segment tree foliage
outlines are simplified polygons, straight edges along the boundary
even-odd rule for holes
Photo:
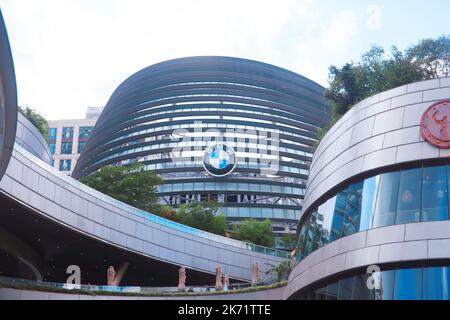
[[[48,136],[48,134],[49,128],[47,120],[41,114],[27,106],[23,107],[19,106],[18,111],[34,125],[43,136],[46,140]]]
[[[287,280],[293,268],[293,264],[292,264],[291,260],[285,260],[283,261],[277,265],[270,264],[270,268],[266,273],[266,274],[275,273],[277,274],[277,281],[279,282],[285,280]]]
[[[247,219],[240,224],[233,226],[233,234],[234,238],[244,241],[248,241],[255,244],[268,247],[272,247],[274,244],[274,237],[272,225],[271,221],[268,218],[261,222],[255,219]]]
[[[297,240],[296,234],[285,234],[279,238],[283,247],[291,251],[295,249]]]
[[[130,205],[149,212],[161,215],[164,208],[157,204],[157,186],[162,183],[162,178],[150,170],[146,170],[141,162],[126,166],[111,166],[103,167],[93,174],[80,179],[81,182],[105,194]]]
[[[402,52],[393,46],[388,56],[382,47],[374,46],[366,53],[362,55],[360,63],[350,62],[345,64],[340,68],[333,65],[329,67],[329,85],[324,94],[325,98],[331,103],[332,111],[332,120],[329,126],[319,132],[319,138],[324,135],[327,129],[333,124],[354,105],[360,101],[374,94],[417,81],[450,76],[450,36],[442,36],[436,39],[426,39]]]
[[[408,49],[406,53],[409,59],[418,63],[426,79],[433,79],[445,77],[450,77],[450,36],[444,35],[436,39],[423,39],[416,45]]]
[[[209,201],[204,203],[197,202],[188,204],[181,205],[176,214],[175,220],[183,224],[209,232],[214,233],[220,235],[225,235],[226,229],[227,228],[226,219],[223,213],[218,214],[220,206],[217,202],[213,201]]]

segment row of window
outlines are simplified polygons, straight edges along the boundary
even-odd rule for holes
[[[62,144],[61,142],[61,147],[60,154],[72,154],[73,147],[73,143],[71,142],[63,142]],[[87,142],[78,141],[78,153],[81,153],[84,149],[86,145]],[[56,151],[56,143],[49,143],[49,146],[51,154],[54,155]]]
[[[299,294],[298,299],[305,300],[450,300],[450,267],[444,266],[437,267],[409,268],[383,271],[374,274],[370,280],[368,274],[358,275],[342,279],[328,284]],[[368,282],[374,284],[370,290],[367,284]]]
[[[73,137],[74,127],[63,127],[62,131],[61,142],[62,140],[60,154],[72,154],[73,144]],[[84,149],[94,127],[79,127],[78,146],[78,153],[81,153]],[[48,140],[51,153],[53,156],[56,152],[57,128],[50,128],[49,131]]]
[[[300,231],[298,244],[299,248],[297,258],[299,260],[307,256],[320,247],[340,238],[368,229],[398,224],[424,221],[449,220],[449,204],[448,187],[450,176],[450,166],[441,165],[439,166],[427,166],[380,174],[351,184],[317,207],[313,209],[307,218],[303,220]]]
[[[138,152],[157,150],[163,148],[171,148],[179,150],[179,151],[183,157],[187,153],[189,156],[202,155],[203,151],[197,151],[197,149],[208,146],[211,142],[209,141],[191,141],[187,142],[175,142],[142,146],[137,145],[136,148],[114,153],[106,157],[102,157],[101,160],[94,162],[94,164],[121,156],[128,155],[132,155]],[[271,155],[278,158],[280,152],[284,152],[306,157],[312,157],[312,154],[307,152],[285,147],[280,147],[276,145],[272,145],[251,143],[243,143],[227,142],[228,145],[234,148],[238,156],[242,157],[254,155],[256,159],[262,156],[266,156]]]
[[[249,130],[253,132],[257,131],[267,132],[268,129],[264,127],[245,125],[230,124],[219,122],[210,123],[194,122],[195,123],[176,124],[160,126],[141,130],[125,134],[126,131],[123,131],[123,134],[109,142],[112,142],[124,139],[138,135],[161,131],[164,130],[188,129],[190,128],[202,130],[204,128],[223,129],[232,130]],[[278,128],[278,133],[296,137],[314,141],[316,140],[288,131],[284,131],[283,128]]]
[[[253,207],[223,207],[219,210],[224,213],[225,216],[230,217],[250,218],[261,219],[269,218],[270,219],[281,219],[298,220],[300,214],[300,210],[287,209],[266,207],[265,208]]]
[[[274,193],[287,194],[304,195],[305,189],[303,188],[297,188],[286,186],[265,184],[249,183],[223,182],[190,182],[186,183],[164,184],[159,187],[159,192],[163,193],[164,192],[192,191],[195,190],[236,190],[258,192],[270,192]]]
[[[61,137],[63,141],[66,140],[72,140],[73,138],[74,131],[74,127],[63,127]],[[91,126],[87,127],[80,127],[79,130],[79,134],[78,138],[81,139],[88,139],[92,132],[93,128],[94,127]],[[56,141],[57,137],[57,128],[50,128],[49,131],[48,136],[48,140],[55,141]]]

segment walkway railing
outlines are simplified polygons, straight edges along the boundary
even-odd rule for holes
[[[7,277],[0,276],[0,288],[2,285],[6,287],[11,286],[25,289],[29,288],[36,289],[55,289],[78,290],[87,292],[124,293],[153,294],[163,294],[180,293],[177,287],[152,287],[130,286],[118,286],[96,285],[91,285],[81,284],[81,285],[62,283],[39,281]],[[215,286],[186,286],[185,293],[209,293],[216,292]],[[252,287],[250,283],[233,283],[225,290],[221,290],[224,292],[248,288]],[[256,287],[273,284],[268,282],[259,282]]]

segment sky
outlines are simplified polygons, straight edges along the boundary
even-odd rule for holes
[[[393,44],[402,50],[424,38],[434,38],[450,32],[450,0],[442,0],[277,0],[43,0],[0,0],[0,5],[7,27],[15,65],[19,105],[31,107],[50,119],[84,118],[87,106],[105,106],[114,89],[128,77],[143,68],[162,61],[186,56],[207,55],[233,56],[261,61],[289,69],[326,87],[329,65],[340,66],[349,61],[355,61],[375,43],[388,50]]]

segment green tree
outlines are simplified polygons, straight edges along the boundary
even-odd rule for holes
[[[23,107],[19,106],[18,111],[34,125],[43,136],[47,141],[49,127],[47,121],[41,114],[27,106]]]
[[[268,247],[272,247],[274,244],[274,237],[272,225],[271,221],[268,218],[263,221],[259,221],[254,219],[247,219],[240,224],[233,226],[233,237],[239,240],[246,241],[259,245]]]
[[[141,162],[126,166],[109,166],[101,168],[96,172],[80,179],[81,182],[101,192],[118,200],[140,209],[157,214],[162,215],[164,208],[157,203],[157,186],[162,183],[162,178],[150,170],[146,170]]]
[[[287,280],[293,268],[292,262],[289,260],[285,260],[283,261],[277,265],[269,264],[270,265],[270,269],[266,272],[266,274],[275,273],[277,274],[277,281],[280,282],[284,280]]]
[[[409,48],[406,53],[409,60],[417,62],[421,69],[426,79],[433,79],[445,77],[450,77],[450,35],[443,35],[436,39],[423,39],[417,44]]]
[[[296,239],[296,235],[294,234],[286,234],[280,237],[280,241],[283,247],[291,251],[295,249],[297,240]]]
[[[204,203],[197,202],[188,204],[181,205],[176,215],[176,221],[189,226],[209,232],[214,233],[220,235],[225,235],[226,229],[227,227],[226,218],[223,213],[218,213],[220,206],[218,202],[213,201],[209,201]]]

